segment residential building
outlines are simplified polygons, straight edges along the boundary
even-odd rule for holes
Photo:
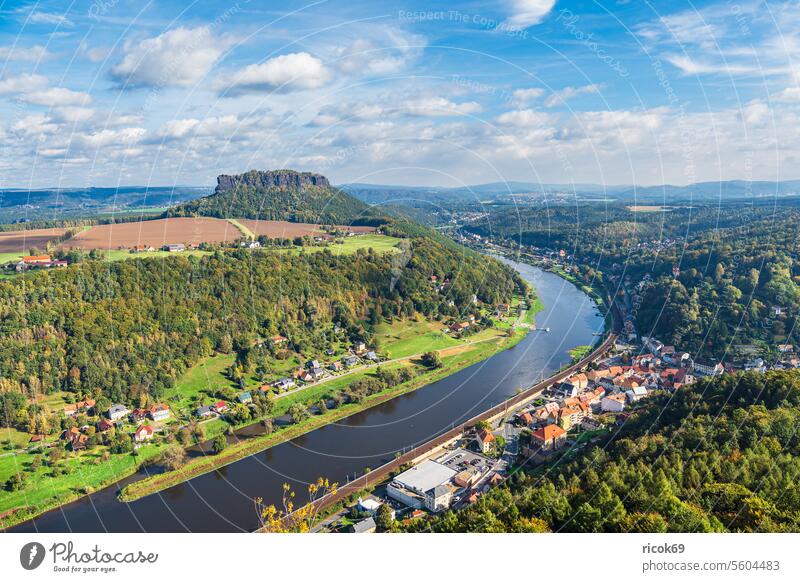
[[[152,420],[157,421],[161,421],[165,420],[169,418],[171,413],[170,409],[168,405],[163,403],[161,404],[157,404],[151,407],[149,412]]]
[[[252,397],[251,393],[246,391],[241,393],[237,395],[237,399],[240,403],[244,404],[248,403],[252,401]]]
[[[196,410],[195,415],[200,418],[206,418],[215,415],[215,410],[213,406],[207,405],[209,406],[201,406]]]
[[[476,441],[478,445],[480,451],[485,454],[491,452],[493,449],[495,441],[495,436],[489,431],[485,429],[479,429],[476,434]]]
[[[352,525],[353,533],[375,533],[377,528],[376,523],[373,517],[368,518]]]
[[[152,426],[144,424],[138,427],[134,433],[134,442],[143,442],[152,439],[154,435],[154,430]]]
[[[169,252],[180,252],[185,251],[185,245],[181,243],[177,243],[179,244],[169,244],[165,245],[164,249]]]
[[[618,393],[619,394],[614,394],[604,397],[601,401],[601,410],[604,412],[621,412],[625,409],[626,399],[624,394]]]
[[[116,404],[111,406],[107,412],[107,415],[110,420],[114,421],[118,420],[127,416],[130,412],[124,405],[120,404]]]

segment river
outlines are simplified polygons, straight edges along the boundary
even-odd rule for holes
[[[593,344],[597,338],[592,334],[603,329],[604,319],[591,299],[576,287],[558,276],[532,266],[503,259],[535,287],[545,309],[537,315],[537,326],[551,331],[532,331],[514,347],[427,386],[207,474],[131,503],[121,503],[116,498],[119,488],[142,475],[134,476],[11,529],[20,532],[217,532],[251,531],[259,527],[253,499],[261,496],[267,503],[279,503],[283,484],[290,482],[300,497],[308,482],[323,476],[340,483],[393,459],[396,453],[424,442],[513,395],[521,387],[526,387],[551,374],[570,361],[568,349],[580,345]]]

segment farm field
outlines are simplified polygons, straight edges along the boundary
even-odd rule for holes
[[[137,245],[145,245],[159,248],[167,244],[175,244],[196,245],[202,242],[211,243],[232,242],[241,237],[242,233],[236,226],[225,220],[206,218],[175,217],[171,218],[94,226],[78,234],[63,244],[65,249],[104,250],[129,249]]]
[[[53,228],[49,229],[38,229],[0,232],[0,261],[6,262],[18,259],[22,255],[28,255],[31,248],[45,249],[47,243],[63,235],[67,230],[63,228]]]
[[[361,249],[368,249],[370,248],[379,253],[392,252],[400,252],[397,246],[402,239],[385,235],[375,234],[367,234],[358,236],[345,238],[341,242],[337,242],[325,245],[300,247],[285,247],[277,249],[281,252],[290,252],[294,253],[307,252],[318,252],[324,250],[329,250],[332,254],[340,256],[352,254]]]

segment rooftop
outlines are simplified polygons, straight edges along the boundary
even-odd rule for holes
[[[447,482],[456,475],[455,471],[439,463],[430,460],[426,460],[418,465],[417,465],[395,477],[393,481],[406,488],[421,492],[429,491],[437,486]]]

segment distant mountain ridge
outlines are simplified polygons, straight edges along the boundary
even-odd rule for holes
[[[383,218],[367,204],[332,186],[327,178],[318,173],[285,170],[261,171],[254,170],[238,175],[220,175],[217,180],[217,186],[213,194],[176,206],[168,211],[168,216],[209,216],[221,218],[243,218],[331,224],[378,224]]]
[[[379,185],[359,183],[345,184],[340,186],[357,198],[369,204],[382,204],[389,203],[413,205],[419,203],[468,203],[491,201],[501,202],[522,197],[530,199],[545,198],[578,198],[595,199],[599,196],[625,202],[647,202],[669,204],[677,202],[744,201],[755,198],[800,196],[800,180],[774,181],[754,181],[732,180],[716,182],[701,182],[684,186],[667,184],[654,186],[608,185],[587,183],[573,184],[539,183],[514,181],[488,183],[455,188]]]

